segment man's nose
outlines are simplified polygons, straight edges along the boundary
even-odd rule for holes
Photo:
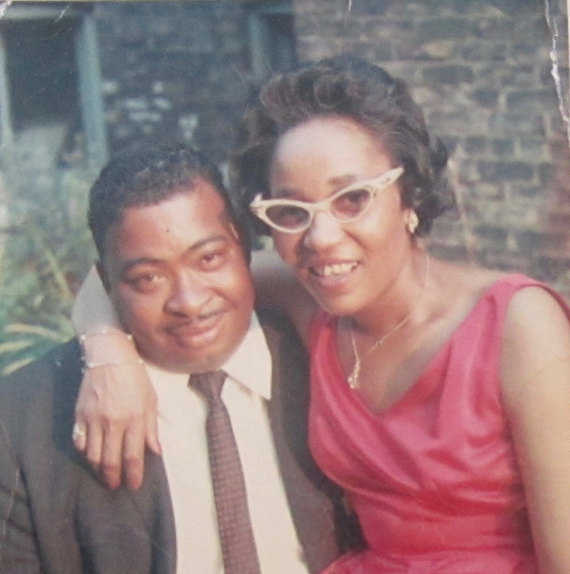
[[[212,295],[212,291],[210,287],[202,278],[194,276],[184,275],[177,278],[173,285],[165,305],[165,309],[171,313],[191,315],[200,313]]]
[[[321,250],[329,247],[335,244],[342,239],[344,232],[341,223],[328,212],[323,210],[320,210],[315,213],[310,225],[306,231],[303,240],[303,244],[308,248],[314,250]]]

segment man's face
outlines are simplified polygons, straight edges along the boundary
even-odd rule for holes
[[[110,228],[105,239],[105,255],[99,268],[104,282],[124,328],[132,334],[141,356],[166,370],[187,373],[208,371],[220,367],[237,347],[247,331],[253,307],[254,296],[250,272],[234,229],[228,220],[223,200],[211,184],[197,177],[191,190],[184,189],[159,204],[125,209],[122,220]]]

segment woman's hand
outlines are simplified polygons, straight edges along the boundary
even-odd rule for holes
[[[85,364],[85,371],[76,406],[76,423],[73,434],[74,443],[77,449],[84,454],[93,468],[100,473],[110,488],[118,488],[123,477],[127,486],[136,489],[142,484],[144,472],[144,459],[145,445],[156,454],[161,453],[157,430],[156,396],[143,363],[138,354],[131,337],[122,330],[96,270],[93,267],[77,296],[72,315],[74,327],[82,345]]]
[[[86,366],[76,406],[76,424],[74,428],[74,442],[77,449],[84,454],[92,467],[99,473],[110,488],[118,488],[123,478],[128,487],[138,489],[143,482],[145,445],[156,454],[161,453],[157,429],[157,399],[145,367],[138,355],[131,338],[121,331],[107,331],[80,337]]]

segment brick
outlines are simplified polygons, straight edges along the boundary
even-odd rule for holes
[[[460,58],[465,61],[470,62],[492,62],[503,63],[508,56],[509,47],[504,43],[489,43],[478,41],[464,44],[460,47]],[[454,52],[457,53],[457,46],[454,47]]]
[[[517,113],[517,114],[498,112],[493,112],[489,117],[488,126],[492,133],[505,137],[505,136],[538,139],[544,139],[545,135],[545,130],[542,118],[536,115],[524,114]]]
[[[428,68],[423,71],[423,80],[429,84],[449,84],[455,86],[462,83],[472,83],[474,78],[473,71],[471,67],[459,65],[444,65],[440,66],[435,66]]]
[[[535,266],[536,270],[535,275],[542,278],[546,281],[553,283],[557,281],[558,278],[565,276],[568,280],[568,274],[570,267],[570,258],[561,256],[540,256],[535,261]],[[568,288],[570,285],[570,281],[563,283]]]
[[[514,152],[514,141],[510,139],[502,139],[498,138],[491,141],[491,154],[499,156],[513,156]]]
[[[488,138],[481,136],[468,136],[463,143],[463,148],[467,154],[472,155],[474,154],[481,155],[486,151],[487,147]]]
[[[557,250],[566,246],[566,238],[560,234],[554,234],[546,232],[524,231],[515,233],[516,244],[521,252],[526,252],[550,250]]]
[[[508,233],[505,229],[498,226],[484,225],[478,225],[475,229],[477,236],[491,242],[494,245],[500,247],[504,247],[506,244]]]
[[[470,92],[470,96],[473,101],[479,105],[486,108],[492,108],[496,106],[498,101],[499,95],[499,90],[492,88],[477,88]]]
[[[541,198],[544,194],[544,187],[541,186],[517,185],[514,188],[513,193],[515,200],[520,197],[522,200],[526,199]]]
[[[508,111],[515,113],[541,113],[544,107],[544,102],[548,100],[548,95],[545,91],[535,90],[525,90],[523,91],[518,91],[507,94],[506,101]]]
[[[544,139],[525,138],[517,139],[517,147],[521,156],[536,160],[542,160],[548,152],[547,151]]]
[[[509,162],[505,161],[501,162],[481,161],[477,163],[482,182],[497,182],[515,180],[519,180],[528,181],[532,179],[534,171],[533,166],[526,162],[513,161]]]

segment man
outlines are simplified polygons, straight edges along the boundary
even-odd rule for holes
[[[149,453],[141,489],[107,489],[77,453],[72,442],[74,407],[82,375],[81,345],[74,339],[0,383],[0,569],[1,573],[134,573],[205,574],[229,570],[218,527],[208,460],[208,440],[204,428],[209,409],[201,393],[188,383],[189,375],[223,369],[225,378],[221,399],[226,403],[241,458],[249,512],[260,572],[275,573],[319,572],[338,552],[342,512],[335,490],[317,471],[306,449],[306,410],[305,357],[291,332],[274,318],[252,315],[254,297],[248,265],[249,247],[246,229],[225,191],[217,170],[198,153],[173,143],[130,149],[118,155],[103,169],[90,194],[89,223],[99,255],[98,270],[124,328],[130,335],[144,360],[158,396],[159,428],[164,457]],[[83,368],[94,369],[107,363],[90,360]]]

